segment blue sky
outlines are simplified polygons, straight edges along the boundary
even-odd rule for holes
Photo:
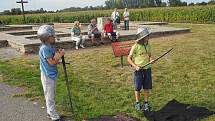
[[[27,0],[29,3],[26,5],[25,6],[26,10],[34,10],[38,9],[43,8],[46,10],[54,10],[62,9],[70,7],[80,7],[91,6],[104,5],[104,2],[107,0]],[[12,8],[18,8],[22,6],[18,4],[16,4],[16,0],[1,0],[0,5],[0,12],[4,10],[10,10]],[[183,0],[181,1],[185,1],[189,3],[192,2],[196,2],[209,1],[207,0]],[[162,0],[165,1],[169,1],[167,0]]]

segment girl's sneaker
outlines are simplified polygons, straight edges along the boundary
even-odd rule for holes
[[[80,45],[81,48],[85,48],[84,45]]]
[[[135,107],[136,111],[140,111],[141,109],[141,104],[136,102]]]
[[[77,51],[79,49],[77,45],[75,48]]]

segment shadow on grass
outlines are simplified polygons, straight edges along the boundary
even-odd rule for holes
[[[169,101],[163,108],[158,111],[154,111],[145,113],[146,118],[150,121],[195,121],[201,119],[206,118],[214,114],[215,114],[215,112],[209,110],[203,107],[192,106],[188,104],[184,104],[177,101],[173,99],[174,100]]]

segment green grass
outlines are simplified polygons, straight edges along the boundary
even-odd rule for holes
[[[151,42],[153,49],[153,55],[157,56],[172,47],[175,49],[172,52],[153,65],[153,89],[151,92],[150,101],[154,110],[158,110],[163,107],[166,103],[172,99],[175,99],[181,102],[197,106],[203,106],[215,112],[215,102],[214,98],[215,94],[215,76],[214,78],[215,72],[215,40],[215,25],[173,24],[172,24],[169,26],[182,27],[188,27],[192,29],[192,33],[183,35],[162,38],[152,39]],[[103,115],[113,115],[119,112],[124,112],[131,116],[137,117],[144,121],[146,120],[142,113],[138,113],[133,109],[134,97],[133,92],[132,69],[125,60],[126,66],[123,68],[120,67],[120,58],[115,58],[112,54],[112,50],[110,46],[104,46],[106,47],[96,48],[82,51],[68,52],[65,59],[71,63],[68,67],[68,72],[70,80],[70,83],[72,91],[75,114],[73,117],[75,120],[79,120],[97,117]],[[0,61],[0,72],[3,77],[3,82],[13,85],[26,88],[27,92],[23,95],[32,100],[37,99],[43,99],[43,93],[40,79],[40,75],[38,62],[38,58],[27,57],[25,58],[20,58],[7,61]],[[67,92],[63,77],[62,68],[60,64],[59,69],[60,76],[58,81],[56,101],[58,110],[65,115],[70,116]],[[201,121],[215,121],[215,116],[212,116]]]

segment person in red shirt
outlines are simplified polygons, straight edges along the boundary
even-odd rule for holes
[[[104,37],[108,36],[113,42],[113,38],[116,38],[116,42],[118,40],[120,35],[119,32],[118,33],[115,29],[114,31],[113,25],[111,21],[111,19],[107,19],[107,20],[103,27],[103,34],[104,32],[103,37]]]

